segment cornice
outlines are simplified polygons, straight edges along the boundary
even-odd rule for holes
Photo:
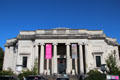
[[[8,40],[10,41],[6,43],[5,46],[10,46],[15,45],[15,42],[16,44],[18,40],[32,40],[34,41],[36,39],[90,39],[88,40],[92,39],[97,40],[101,39],[106,40],[104,41],[110,45],[115,45],[113,46],[119,45],[116,40],[115,42],[113,38],[109,38],[104,34],[102,30],[93,30],[81,29],[77,29],[61,28],[56,28],[54,29],[41,30],[29,31],[21,31],[19,35],[15,38],[13,39],[16,39],[12,41],[12,39]]]

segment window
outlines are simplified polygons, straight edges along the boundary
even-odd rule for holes
[[[26,68],[27,66],[27,57],[23,57],[23,67]]]
[[[101,65],[101,56],[96,56],[96,67],[100,67]]]
[[[103,52],[94,52],[92,53],[94,60],[95,63],[94,66],[99,67],[101,67],[101,63],[104,63],[102,62],[103,56]]]

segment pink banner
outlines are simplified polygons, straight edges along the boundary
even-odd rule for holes
[[[51,59],[52,57],[52,44],[46,44],[46,59]]]

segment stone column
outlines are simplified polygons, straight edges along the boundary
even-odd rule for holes
[[[41,55],[40,60],[40,74],[43,74],[44,72],[44,43],[39,44],[41,45],[41,50],[40,57]]]
[[[7,46],[5,46],[5,50],[4,59],[3,66],[3,70],[7,70],[7,69],[9,66],[9,53],[10,55],[9,51],[9,47]]]
[[[37,59],[38,59],[38,44],[36,44],[35,47],[35,51],[34,58]]]
[[[66,50],[67,48],[66,53],[67,62],[67,66],[66,73],[69,74],[70,74],[70,64],[71,66],[70,61],[70,43],[66,43]]]
[[[32,57],[33,57],[33,61],[35,62],[33,63],[33,67],[34,67],[34,63],[35,63],[36,60],[36,63],[38,63],[38,53],[39,51],[38,50],[39,50],[38,44],[37,43],[33,44],[33,52],[34,53]],[[40,70],[40,67],[39,66],[37,66],[38,67],[38,70]],[[39,71],[36,72],[39,73]],[[38,64],[38,65],[40,65]]]
[[[18,53],[18,45],[15,47],[17,47],[16,50],[15,61],[15,73],[17,73],[16,67],[17,63]]]
[[[17,67],[22,68],[22,57],[20,55],[21,50],[20,52],[21,48],[21,45],[20,47],[18,42],[18,48],[17,59],[15,60],[17,60],[16,64],[16,68],[19,68]],[[17,70],[16,73],[18,74],[23,70]]]
[[[78,74],[78,69],[77,58],[75,60],[75,74]]]
[[[53,64],[52,62],[52,67],[53,73],[57,74],[57,70],[58,72],[57,67],[57,43],[53,43],[54,47],[53,51],[54,50],[53,54],[54,52],[54,55],[52,59],[54,60],[52,60]]]
[[[10,58],[10,66],[9,66],[13,71],[14,69],[14,64],[15,66],[14,62],[15,60],[14,59],[14,55],[13,57],[14,53],[13,49],[14,51],[14,46],[10,46],[10,56],[9,54]]]
[[[80,73],[83,74],[84,73],[83,62],[83,52],[82,45],[83,44],[79,43],[79,56],[80,60],[79,58],[80,62],[79,60],[80,64]]]
[[[54,51],[52,51],[52,58],[51,62],[52,66],[51,74],[55,73],[54,72],[54,56],[53,55]],[[52,46],[53,49],[51,50],[54,50],[54,48]]]
[[[14,52],[14,56],[13,54],[14,60],[14,73],[16,70],[16,65],[17,59],[16,61],[17,55],[17,45],[13,46],[15,47]]]
[[[31,53],[32,57],[32,69],[34,67],[35,59],[35,52],[34,48],[35,50],[35,45],[33,43],[32,48],[32,52],[31,50],[32,54]]]
[[[88,60],[89,62],[88,55],[88,44],[87,43],[83,44],[85,45],[85,59],[86,63],[85,61],[86,65],[86,74],[88,71]]]
[[[47,59],[47,75],[50,75],[49,69],[50,71],[49,66],[49,59]]]

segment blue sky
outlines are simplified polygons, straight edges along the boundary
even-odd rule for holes
[[[3,49],[4,47],[4,45],[7,39],[13,38],[17,36],[21,30],[28,30],[45,29],[49,29],[59,27],[66,27],[76,29],[82,29],[99,30],[104,30],[104,32],[107,36],[115,38],[117,38],[117,39],[120,44],[120,0],[0,0],[0,45]]]

